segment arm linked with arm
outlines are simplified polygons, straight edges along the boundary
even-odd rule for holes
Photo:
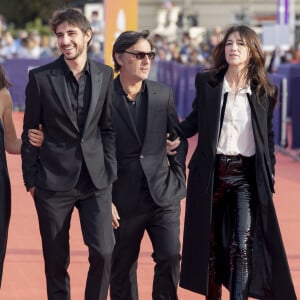
[[[168,138],[171,142],[178,138],[178,136],[177,129],[179,125],[179,121],[174,102],[173,98],[173,94],[171,90],[170,91],[169,97],[168,112],[168,132],[169,134]],[[171,168],[175,165],[177,165],[181,167],[185,173],[186,168],[186,164],[185,164],[188,148],[188,143],[186,139],[181,137],[179,146],[175,149],[172,151],[176,150],[175,155],[168,155],[168,157]]]
[[[25,185],[27,190],[30,188],[35,186],[36,177],[39,158],[39,148],[32,145],[30,143],[28,135],[29,129],[34,128],[38,128],[40,123],[41,113],[41,100],[39,94],[39,87],[36,79],[31,70],[29,73],[29,81],[26,88],[25,110],[24,114],[23,131],[21,136],[22,140],[21,152],[23,177]]]

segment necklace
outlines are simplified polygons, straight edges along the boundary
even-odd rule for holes
[[[235,95],[237,94],[240,89],[244,89],[246,86],[246,81],[244,79],[238,78],[236,80],[231,78],[230,77],[227,73],[225,76],[225,77],[227,81],[229,86],[233,91]]]

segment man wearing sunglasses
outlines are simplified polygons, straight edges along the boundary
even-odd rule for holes
[[[179,239],[180,217],[180,200],[185,197],[185,157],[187,150],[187,142],[182,140],[175,156],[167,157],[166,144],[167,133],[174,137],[174,128],[178,123],[178,119],[171,89],[164,85],[147,79],[151,68],[151,61],[155,56],[152,44],[149,38],[149,31],[136,32],[132,31],[125,31],[118,37],[113,47],[114,70],[119,73],[114,82],[113,113],[113,123],[116,133],[116,151],[118,170],[118,179],[113,184],[113,225],[115,229],[116,244],[113,253],[110,292],[111,300],[138,300],[137,273],[137,263],[141,241],[146,230],[153,245],[153,257],[155,264],[152,296],[153,300],[172,299],[178,299],[177,293],[180,265],[180,243]]]

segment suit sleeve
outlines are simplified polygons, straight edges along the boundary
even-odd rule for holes
[[[176,150],[177,152],[175,156],[168,156],[169,161],[172,169],[175,170],[175,166],[181,168],[185,175],[186,166],[185,162],[188,149],[188,144],[186,139],[185,138],[181,138],[181,142],[179,146]],[[175,107],[172,91],[170,89],[170,94],[168,106],[168,132],[170,135],[170,139],[176,139],[178,135],[177,134],[177,129],[179,125],[179,121],[177,113]]]
[[[113,128],[112,121],[112,107],[113,85],[113,72],[111,68],[109,76],[107,93],[106,94],[105,101],[99,122],[99,125],[101,133],[103,145],[105,164],[106,164],[106,168],[110,175],[112,175],[112,178],[116,178],[117,167],[116,158],[115,136],[115,132]]]
[[[30,144],[28,134],[28,130],[32,128],[38,128],[38,126],[41,122],[41,100],[39,94],[39,87],[36,79],[33,72],[31,70],[29,73],[29,80],[26,88],[25,95],[25,108],[23,125],[22,140],[21,152],[23,177],[24,183],[27,190],[31,187],[35,187],[36,176],[39,158],[39,148],[35,147]]]

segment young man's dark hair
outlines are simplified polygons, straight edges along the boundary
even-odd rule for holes
[[[91,32],[92,30],[90,23],[83,13],[78,9],[74,8],[69,8],[65,10],[59,10],[54,13],[49,23],[51,28],[54,33],[56,33],[57,26],[65,22],[73,26],[80,28],[80,30],[84,33],[85,33],[90,30]],[[91,39],[89,42],[90,43]]]

